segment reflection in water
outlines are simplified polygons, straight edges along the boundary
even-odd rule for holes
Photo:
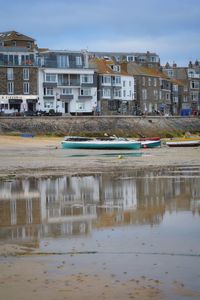
[[[135,224],[148,224],[152,226],[161,223],[166,212],[181,211],[192,211],[193,214],[200,213],[200,169],[193,169],[176,168],[167,170],[96,174],[80,176],[65,176],[56,178],[40,179],[35,178],[0,182],[0,242],[19,243],[37,247],[41,238],[50,237],[62,237],[78,235],[87,235],[95,228]]]

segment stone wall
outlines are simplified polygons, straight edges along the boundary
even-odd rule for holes
[[[82,117],[84,116],[74,117],[67,116],[65,117],[0,117],[0,134],[7,134],[11,133],[13,134],[28,133],[37,134],[67,135],[102,135],[105,133],[112,135],[132,137],[143,136],[153,136],[168,137],[183,134],[188,131],[191,133],[200,133],[200,117],[154,117],[112,116],[92,116]]]

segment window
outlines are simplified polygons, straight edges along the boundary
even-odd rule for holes
[[[23,93],[25,94],[29,94],[29,82],[24,82],[23,85]]]
[[[30,43],[32,42],[27,42],[27,48],[29,48],[30,49],[32,44]]]
[[[72,95],[72,89],[70,88],[63,88],[62,91],[62,95]]]
[[[108,110],[111,111],[118,111],[119,107],[119,100],[111,100],[109,101],[108,102]]]
[[[81,83],[93,83],[93,75],[81,75]]]
[[[82,57],[80,56],[76,56],[76,64],[77,66],[81,66],[82,64]]]
[[[47,101],[49,102],[44,101],[44,108],[47,109],[53,109],[54,108],[54,104],[53,101]]]
[[[200,86],[198,81],[191,81],[190,83],[190,87],[193,89],[199,89]]]
[[[29,69],[28,68],[24,68],[23,71],[23,80],[29,80]]]
[[[121,84],[121,77],[120,76],[116,76],[115,79],[115,83],[117,84]]]
[[[143,78],[142,76],[142,85],[145,86],[146,81],[144,76]]]
[[[123,90],[123,97],[126,97],[126,90]]]
[[[7,90],[8,94],[13,94],[14,92],[14,83],[12,82],[8,82],[7,85]]]
[[[155,88],[157,85],[157,80],[158,79],[154,78],[154,84]]]
[[[158,100],[158,90],[154,90],[153,94],[154,92],[154,99],[157,100]]]
[[[120,72],[120,66],[118,65],[111,65],[111,69],[116,72]]]
[[[134,61],[135,57],[134,59],[134,56],[127,56],[127,61],[130,62]]]
[[[56,74],[52,74],[46,73],[45,76],[45,81],[48,82],[57,82],[57,78]]]
[[[88,89],[84,88],[80,90],[80,95],[83,96],[91,96],[91,89]]]
[[[129,81],[129,87],[131,87],[131,81]]]
[[[147,99],[147,90],[146,89],[142,89],[142,99],[145,100]]]
[[[166,99],[169,100],[170,98],[170,97],[169,93],[166,93]]]
[[[13,41],[12,43],[13,47],[16,47],[16,41]]]
[[[115,89],[114,92],[114,97],[121,97],[121,90],[119,89]]]
[[[111,96],[111,91],[108,87],[107,89],[103,89],[103,97],[105,97],[106,99],[106,97],[110,98]]]
[[[58,55],[57,58],[57,64],[59,68],[62,68],[69,67],[69,57],[66,55]]]
[[[7,71],[7,79],[9,80],[13,80],[14,78],[13,72],[13,68],[8,68]]]
[[[148,81],[148,86],[151,86],[151,78],[149,76]]]
[[[192,101],[193,101],[197,102],[198,100],[198,92],[193,92],[192,91],[191,96]]]
[[[102,76],[101,82],[103,83],[101,84],[110,84],[111,82],[111,77],[109,76]]]
[[[77,102],[76,106],[77,104],[77,110],[84,110],[85,108],[85,103],[83,102]]]
[[[47,87],[49,88],[44,88],[44,95],[47,96],[53,96],[53,88],[51,87]]]

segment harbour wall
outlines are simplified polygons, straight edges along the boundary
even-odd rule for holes
[[[0,117],[0,134],[15,134],[30,133],[36,135],[56,135],[61,136],[68,135],[97,136],[101,136],[105,134],[130,137],[151,136],[170,137],[184,134],[185,132],[196,133],[200,133],[200,117],[175,117],[153,116],[142,116],[140,117],[132,116],[66,116],[64,117]]]

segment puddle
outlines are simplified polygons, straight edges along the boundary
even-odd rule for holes
[[[125,152],[127,153],[122,152],[116,153],[117,152],[111,153],[102,153],[94,154],[94,151],[93,154],[78,154],[68,155],[64,157],[82,157],[95,156],[99,157],[101,156],[118,157],[123,158],[128,157],[132,156],[130,157],[135,157],[148,156],[148,154],[147,153],[135,152]]]
[[[150,278],[162,282],[162,289],[165,295],[165,299],[181,299],[181,293],[178,294],[177,289],[173,289],[173,282],[179,282],[190,292],[187,299],[192,299],[192,295],[199,291],[200,283],[200,237],[199,233],[200,223],[200,167],[195,167],[193,173],[192,168],[188,168],[189,172],[183,168],[175,168],[155,170],[144,170],[131,172],[103,173],[45,178],[15,179],[11,181],[0,181],[0,244],[13,244],[32,249],[31,252],[19,254],[21,259],[27,260],[32,257],[43,262],[48,259],[52,277],[59,274],[68,275],[81,272],[92,275],[97,274],[104,277],[113,274],[117,280],[131,280],[139,277]],[[65,261],[67,265],[58,263],[59,260]]]

